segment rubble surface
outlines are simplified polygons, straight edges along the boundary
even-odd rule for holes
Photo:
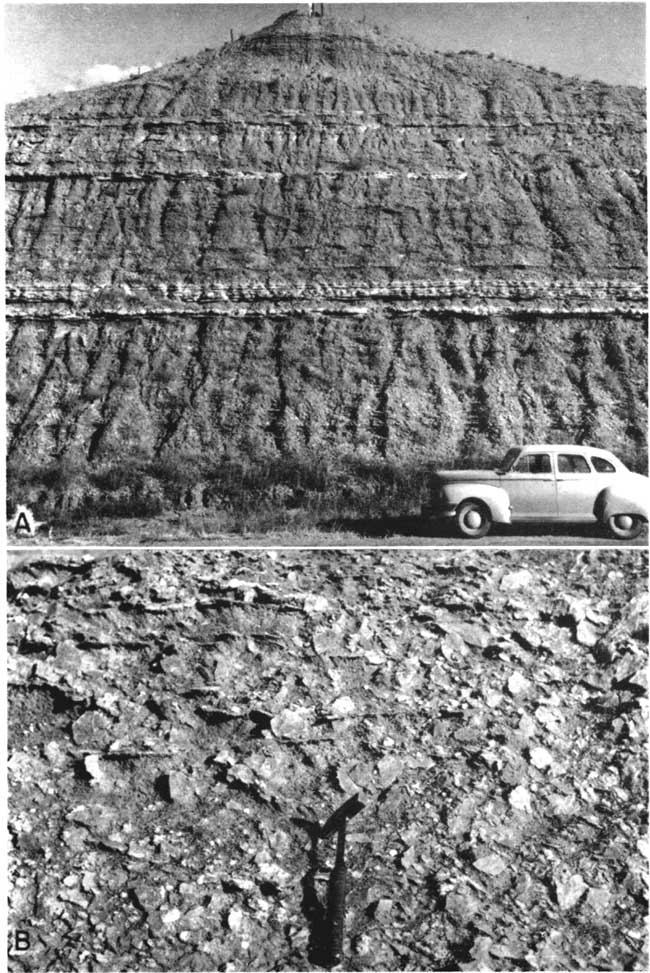
[[[326,966],[323,921],[334,840],[315,841],[318,827],[347,798],[359,793],[364,809],[348,825],[348,884],[345,968],[352,970],[646,970],[643,945],[645,915],[647,555],[636,551],[368,551],[156,552],[16,556],[9,580],[9,747],[12,927],[29,931],[31,949],[11,956],[11,970],[308,970]]]

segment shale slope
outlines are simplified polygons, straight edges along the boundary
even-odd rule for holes
[[[291,13],[254,35],[116,85],[24,102],[8,111],[8,314],[17,331],[10,345],[12,458],[20,466],[68,462],[82,469],[177,454],[179,445],[218,459],[345,454],[399,462],[405,456],[447,461],[450,454],[498,452],[514,438],[591,437],[635,458],[643,441],[645,212],[644,92],[568,78],[474,53],[432,54],[361,24]],[[541,362],[521,365],[527,348],[547,346]]]
[[[499,278],[516,268],[610,276],[644,267],[643,142],[644,92],[570,79],[474,54],[428,54],[356,24],[291,14],[255,35],[120,84],[23,103],[10,112],[10,184],[15,190],[9,221],[15,274],[53,281],[56,291],[80,278],[87,285],[196,283],[209,286],[225,277],[248,280],[273,272],[303,282],[315,274],[365,278],[367,273],[410,278],[495,268]]]

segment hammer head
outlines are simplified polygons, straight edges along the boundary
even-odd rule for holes
[[[338,830],[351,818],[361,811],[365,806],[359,799],[359,794],[357,793],[347,800],[336,810],[332,814],[327,820],[320,831],[320,837],[325,838],[329,835]]]

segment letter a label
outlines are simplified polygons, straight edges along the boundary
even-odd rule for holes
[[[31,534],[31,527],[26,515],[22,510],[16,518],[16,522],[14,526],[14,530],[17,534],[20,530],[24,530]]]

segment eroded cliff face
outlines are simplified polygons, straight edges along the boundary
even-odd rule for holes
[[[399,461],[407,457],[446,461],[479,447],[499,450],[513,439],[586,436],[633,455],[644,440],[645,303],[644,92],[571,79],[477,54],[430,54],[362,25],[290,13],[257,34],[116,85],[24,102],[8,111],[8,316],[15,328],[10,344],[11,455],[33,463],[68,457],[89,465],[135,454],[154,458],[182,445],[221,456],[350,452]]]
[[[634,459],[634,444],[642,444],[645,431],[646,344],[638,324],[616,316],[595,327],[575,317],[552,323],[537,317],[519,323],[506,318],[460,322],[414,311],[408,316],[382,306],[375,314],[370,307],[362,322],[336,313],[277,316],[260,312],[243,319],[205,315],[200,318],[135,318],[78,324],[22,325],[10,341],[9,399],[13,416],[12,449],[25,456],[61,456],[99,464],[134,454],[148,460],[185,450],[219,458],[267,457],[276,453],[344,455],[350,453],[397,462],[432,459],[447,463],[531,438],[599,441]]]

